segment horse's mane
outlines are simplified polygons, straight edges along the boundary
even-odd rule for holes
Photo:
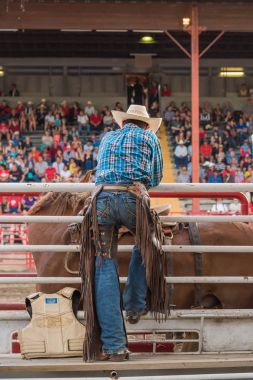
[[[56,193],[50,192],[41,196],[37,201],[31,208],[28,213],[28,215],[36,215],[39,211],[48,209],[50,207],[54,207],[53,215],[64,215],[68,209],[72,209],[74,214],[77,214],[84,205],[85,201],[91,193],[71,193],[67,192],[61,193]]]
[[[36,215],[39,211],[44,210],[50,207],[55,207],[53,214],[56,215],[64,215],[68,209],[72,209],[74,214],[76,214],[83,208],[85,200],[89,197],[90,193],[72,193],[68,192],[58,193],[51,192],[43,194],[36,202],[31,208],[28,213],[28,215]],[[86,171],[85,177],[81,178],[80,183],[87,183],[91,181],[93,170]]]

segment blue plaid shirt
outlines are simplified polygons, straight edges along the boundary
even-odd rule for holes
[[[148,188],[153,187],[159,184],[163,175],[163,163],[160,143],[156,135],[152,131],[144,130],[133,124],[128,123],[120,130],[108,132],[103,138],[99,147],[98,160],[96,175],[96,184],[117,184],[119,183],[130,184],[136,181],[142,182]]]

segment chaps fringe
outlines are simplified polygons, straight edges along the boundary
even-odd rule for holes
[[[136,244],[140,250],[142,256],[143,264],[146,270],[146,278],[149,291],[149,301],[148,303],[149,309],[153,314],[154,318],[158,321],[166,320],[168,309],[168,292],[165,278],[166,274],[166,254],[162,251],[163,234],[160,220],[156,212],[150,209],[150,201],[148,193],[144,185],[140,183],[135,183],[137,193],[136,206]]]
[[[143,264],[146,270],[146,278],[149,291],[149,299],[148,306],[157,321],[161,321],[166,319],[168,311],[168,299],[166,282],[165,278],[166,272],[166,256],[162,249],[163,234],[160,220],[156,212],[150,209],[150,200],[145,186],[139,183],[135,183],[136,192],[132,192],[136,197],[136,244],[140,250],[142,256]],[[92,361],[98,359],[101,351],[100,330],[96,314],[94,277],[95,269],[96,247],[98,248],[100,243],[96,209],[96,197],[102,189],[102,186],[98,186],[92,196],[86,202],[84,209],[84,219],[81,226],[81,232],[80,236],[81,250],[80,275],[82,279],[82,294],[84,311],[86,315],[86,339],[84,343],[84,361]]]
[[[84,342],[84,361],[89,362],[98,359],[101,351],[100,333],[100,329],[97,318],[95,300],[95,290],[94,283],[96,250],[94,241],[98,241],[98,228],[93,224],[97,224],[96,209],[96,196],[94,196],[88,200],[84,210],[84,219],[81,226],[81,240],[80,238],[81,249],[80,275],[82,279],[82,290],[81,290],[83,301],[83,307],[86,317],[86,338]]]

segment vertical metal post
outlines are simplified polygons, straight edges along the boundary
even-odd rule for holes
[[[198,7],[194,5],[192,6],[191,29],[191,85],[192,95],[191,99],[192,105],[192,182],[199,183],[199,35],[198,12]],[[195,215],[199,213],[199,199],[193,199],[192,207],[192,211]]]

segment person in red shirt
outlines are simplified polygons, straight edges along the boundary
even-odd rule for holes
[[[14,196],[10,196],[12,197],[8,197],[9,211],[11,213],[20,213],[20,206],[21,204],[20,197]]]
[[[5,165],[1,165],[0,168],[0,182],[8,182],[9,177],[10,173],[10,169],[9,171]]]
[[[168,86],[167,84],[164,84],[161,91],[161,95],[164,97],[168,97],[171,96],[171,90]]]
[[[20,101],[18,101],[17,104],[15,111],[17,116],[19,116],[22,111],[24,111],[24,107],[22,102]]]
[[[0,139],[1,141],[4,136],[8,141],[10,138],[9,124],[8,126],[3,120],[0,124]]]
[[[93,113],[90,117],[90,123],[92,131],[101,130],[102,123],[102,119],[100,114],[99,114],[97,110],[95,110],[94,115]]]
[[[20,126],[19,121],[17,118],[11,118],[9,121],[9,128],[12,133],[17,132],[21,131],[20,130]]]
[[[61,104],[61,115],[67,119],[69,119],[70,113],[70,108],[66,100],[64,100]]]
[[[199,135],[200,143],[204,141],[206,137],[206,132],[203,128],[203,127],[200,126],[199,131]]]
[[[230,164],[227,164],[225,169],[223,170],[221,174],[222,174],[224,184],[225,183],[234,183],[235,181],[235,171],[232,169]]]
[[[7,116],[11,114],[11,108],[7,105],[6,101],[4,101],[0,103],[0,114],[3,115]]]
[[[200,146],[200,152],[203,156],[205,160],[209,160],[212,153],[212,147],[210,143],[209,145],[207,141],[203,141],[205,142]]]
[[[56,141],[55,140],[52,146],[49,151],[51,159],[51,161],[55,161],[57,154],[57,153],[59,150],[62,151],[60,147],[58,142]]]
[[[51,182],[56,180],[57,175],[55,167],[49,166],[48,166],[45,171],[45,181],[47,182]]]
[[[39,155],[40,157],[40,152],[38,151],[36,147],[32,147],[32,151],[31,152],[32,157],[36,163],[37,161],[38,163]]]

